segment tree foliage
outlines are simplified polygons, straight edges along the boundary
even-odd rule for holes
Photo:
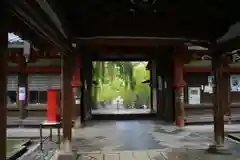
[[[134,62],[107,62],[97,61],[93,63],[94,81],[98,84],[94,86],[93,90],[94,96],[96,101],[110,101],[115,99],[119,96],[123,97],[125,104],[130,104],[137,100],[141,104],[149,104],[150,94],[150,90],[149,85],[141,82],[150,79],[149,74],[146,70],[146,63]]]

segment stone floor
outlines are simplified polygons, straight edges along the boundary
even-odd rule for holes
[[[225,155],[217,155],[209,154],[204,150],[191,150],[175,149],[168,153],[159,151],[157,150],[137,151],[123,151],[107,153],[102,152],[100,153],[89,153],[83,154],[77,157],[78,160],[204,160],[208,159],[215,160],[237,160],[240,158],[239,156]]]
[[[83,129],[74,130],[73,133],[74,139],[73,143],[73,147],[77,150],[85,152],[92,151],[97,151],[101,150],[106,151],[136,150],[157,149],[163,149],[175,147],[183,147],[187,146],[193,148],[206,148],[212,142],[205,138],[199,138],[198,135],[187,130],[181,129],[169,124],[164,124],[163,122],[151,121],[145,121],[113,121],[93,122]]]
[[[73,147],[75,151],[79,153],[78,160],[96,156],[91,160],[117,160],[121,159],[130,160],[132,159],[137,160],[155,160],[168,159],[173,160],[177,159],[182,160],[206,159],[206,158],[214,160],[216,159],[221,160],[234,159],[238,159],[240,151],[240,144],[234,142],[226,139],[225,143],[231,150],[233,155],[217,155],[207,154],[205,151],[213,141],[211,136],[213,132],[208,128],[199,129],[201,126],[193,128],[189,127],[182,129],[176,127],[162,122],[142,120],[143,121],[107,121],[89,122],[85,128],[81,129],[73,129]],[[38,130],[34,129],[25,129],[24,131],[12,130],[7,132],[9,136],[13,136],[18,133],[24,134],[23,137],[27,135],[38,135]],[[46,150],[54,149],[54,143],[47,143],[45,146]],[[47,135],[48,130],[45,130],[43,134]]]

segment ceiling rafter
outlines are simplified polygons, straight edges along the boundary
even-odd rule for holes
[[[126,36],[132,32],[132,36],[139,34],[143,34],[143,32],[151,30],[155,32],[160,32],[158,36],[169,36],[174,37],[174,35],[179,36],[181,33],[187,37],[203,38],[204,36],[210,40],[215,40],[227,30],[228,24],[224,25],[225,21],[230,18],[225,14],[230,7],[220,7],[225,3],[215,3],[204,1],[187,1],[181,2],[157,1],[155,7],[157,13],[148,15],[148,11],[140,15],[131,13],[130,9],[134,7],[130,0],[120,1],[101,1],[91,0],[73,1],[74,6],[69,5],[70,8],[66,10],[65,14],[74,15],[75,21],[70,18],[75,35],[79,36],[84,35],[95,36],[99,35],[113,36],[119,33],[119,36]],[[107,14],[103,19],[102,15],[102,11],[106,11]],[[120,6],[118,10],[114,10],[116,5]],[[80,30],[76,29],[81,26]],[[122,29],[122,33],[118,32]],[[114,33],[115,28],[117,31]],[[62,5],[65,2],[61,2]],[[125,30],[131,30],[128,32]],[[172,36],[170,32],[173,32]],[[165,35],[161,34],[165,33]]]
[[[33,7],[26,2],[28,1],[21,1],[19,2],[14,4],[12,8],[12,13],[22,21],[29,27],[39,36],[46,40],[46,41],[59,49],[59,50],[64,51],[68,50],[69,48],[62,40],[57,32],[47,23],[45,19],[44,20],[41,14],[40,15],[40,10],[35,9],[37,8],[31,8]],[[20,28],[19,28],[20,30],[22,29]]]

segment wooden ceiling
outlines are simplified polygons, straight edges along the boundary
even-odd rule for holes
[[[153,37],[182,37],[192,39],[198,39],[214,41],[223,35],[227,31],[229,26],[239,20],[237,2],[221,1],[208,1],[198,0],[194,1],[190,0],[181,1],[157,0],[121,0],[123,1],[115,0],[71,0],[65,1],[53,0],[49,1],[57,13],[61,13],[61,17],[65,19],[69,29],[71,29],[72,34],[76,37],[107,36],[130,36]]]
[[[72,42],[81,41],[79,38],[102,36],[109,37],[107,36],[147,37],[157,37],[180,38],[188,40],[201,40],[213,43],[227,32],[229,27],[239,21],[240,17],[238,11],[238,5],[237,1],[211,1],[195,0],[197,1],[187,0],[183,1],[155,0],[94,0],[48,0],[44,1],[36,0],[26,0],[18,1],[10,0],[13,6],[12,11],[13,15],[11,31],[20,32],[27,37],[26,38],[31,40],[44,48],[50,43],[52,45],[61,49],[71,47]],[[19,18],[25,22],[20,22]],[[30,25],[31,30],[28,29]]]

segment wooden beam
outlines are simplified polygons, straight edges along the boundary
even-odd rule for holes
[[[61,56],[57,50],[48,50],[40,52],[41,51],[36,51],[32,49],[31,48],[31,53],[29,58],[28,61],[29,62],[35,62],[39,60],[40,59],[60,59],[61,57]],[[8,61],[11,62],[19,64],[21,60],[21,58],[20,58],[23,54],[23,49],[17,48],[19,49],[14,48],[14,49],[12,48],[10,49],[8,49],[8,53],[9,57],[8,56]]]
[[[49,19],[45,19],[39,14],[41,11],[41,9],[35,8],[28,2],[26,1],[23,1],[16,3],[12,9],[13,14],[23,21],[27,24],[29,28],[31,28],[34,32],[47,41],[47,43],[54,45],[57,48],[62,51],[69,51],[71,50],[69,46],[65,41],[65,40],[62,35],[59,34],[50,24],[51,22],[47,20]],[[41,25],[44,24],[46,25]]]
[[[22,72],[31,73],[61,73],[61,69],[60,65],[59,67],[55,66],[57,67],[27,67],[23,70],[22,71]],[[207,73],[213,72],[212,68],[206,67],[184,67],[183,70],[185,73],[204,73],[209,72]],[[15,73],[20,72],[20,71],[19,67],[8,67],[7,69],[9,73]],[[231,68],[228,70],[232,73],[240,73],[240,68]]]
[[[100,37],[82,38],[78,38],[77,40],[79,45],[94,46],[107,46],[124,47],[122,46],[129,47],[157,47],[161,46],[178,45],[182,45],[186,42],[191,41],[191,40],[183,38],[178,38],[158,37],[119,37],[121,36],[115,37],[102,37],[98,36]],[[199,40],[199,44],[201,41],[202,40]],[[208,43],[207,40],[206,43]]]
[[[227,41],[224,41],[224,42],[220,44],[215,44],[217,45],[210,47],[212,48],[212,52],[216,52],[216,53],[221,51],[221,52],[225,53],[234,51],[235,50],[240,48],[240,36],[238,36],[234,38]]]
[[[36,1],[45,13],[49,16],[51,20],[55,25],[56,27],[66,40],[68,38],[63,28],[60,20],[57,15],[53,10],[49,4],[48,1],[36,0]]]

